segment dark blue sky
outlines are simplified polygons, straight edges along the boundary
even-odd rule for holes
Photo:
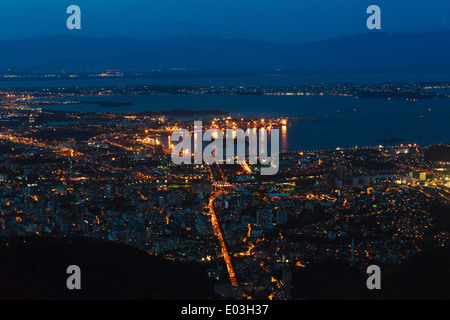
[[[450,0],[418,1],[414,0],[229,0],[76,0],[0,0],[0,40],[24,38],[32,36],[70,34],[99,37],[123,35],[152,40],[168,36],[215,35],[225,38],[247,38],[255,40],[264,40],[276,43],[299,43],[330,38],[341,35],[351,35],[370,31],[366,28],[367,6],[374,4],[380,6],[382,11],[382,31],[410,33],[450,29]],[[82,30],[67,30],[66,25],[66,8],[73,4],[80,6],[82,13]]]

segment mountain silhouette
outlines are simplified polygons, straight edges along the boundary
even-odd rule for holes
[[[88,71],[114,69],[124,71],[145,71],[174,69],[179,70],[200,70],[245,71],[251,70],[266,71],[279,69],[286,70],[307,70],[315,72],[342,72],[359,73],[363,72],[390,73],[435,73],[446,74],[450,73],[450,30],[430,33],[403,34],[399,33],[394,34],[377,31],[349,36],[342,36],[327,40],[300,44],[274,44],[263,41],[254,41],[246,39],[224,39],[217,37],[172,37],[152,41],[126,37],[97,38],[66,35],[29,38],[25,39],[0,41],[0,70],[31,71],[39,72],[58,71]]]

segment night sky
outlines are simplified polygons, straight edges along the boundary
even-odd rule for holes
[[[129,1],[108,0],[0,0],[0,40],[66,34],[97,37],[126,36],[152,40],[172,36],[218,36],[224,38],[246,38],[254,40],[264,40],[276,43],[299,43],[367,32],[366,21],[369,16],[366,12],[367,7],[374,4],[381,7],[382,15],[382,31],[411,33],[444,30],[450,29],[450,0],[421,1],[413,0],[266,0],[136,0]],[[71,4],[80,6],[82,14],[82,30],[68,30],[66,26],[67,15],[66,8]]]

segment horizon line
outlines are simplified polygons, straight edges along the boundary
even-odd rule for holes
[[[43,38],[56,38],[60,37],[75,38],[104,39],[126,38],[146,42],[155,42],[167,40],[190,39],[218,39],[226,41],[235,40],[244,40],[256,43],[265,43],[278,46],[302,45],[326,41],[360,36],[365,35],[378,35],[382,34],[391,35],[422,35],[429,34],[450,33],[450,28],[446,28],[441,30],[414,32],[396,32],[381,30],[374,30],[363,32],[359,32],[351,34],[342,34],[330,37],[315,40],[300,42],[291,42],[277,43],[269,40],[261,39],[255,39],[244,37],[225,37],[214,34],[212,35],[206,35],[194,34],[182,36],[169,35],[162,37],[151,39],[142,38],[137,36],[124,34],[120,35],[101,36],[93,35],[83,35],[63,33],[48,35],[40,35],[28,36],[11,39],[0,39],[0,42],[17,41],[29,40]]]

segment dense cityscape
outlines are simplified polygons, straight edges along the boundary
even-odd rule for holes
[[[388,266],[397,264],[430,247],[447,246],[450,240],[450,230],[442,214],[448,207],[450,200],[450,146],[398,145],[317,151],[281,152],[279,172],[274,176],[259,175],[259,165],[216,163],[212,165],[176,165],[172,163],[170,133],[177,128],[189,128],[191,121],[174,120],[169,113],[58,112],[46,109],[46,102],[36,103],[35,98],[73,97],[90,95],[136,93],[149,94],[149,90],[184,93],[188,88],[139,88],[15,89],[2,90],[0,148],[0,236],[87,237],[124,243],[165,259],[178,262],[193,261],[210,265],[207,276],[216,281],[215,290],[216,297],[239,300],[244,299],[287,300],[300,298],[292,281],[292,273],[332,258],[357,268],[363,275],[368,265]],[[205,128],[280,128],[283,141],[290,119],[235,118],[217,110],[203,112]],[[427,89],[448,88],[448,84],[424,85],[406,84],[397,91],[411,93],[403,99],[418,99],[434,93],[424,93]],[[327,94],[352,94],[356,88],[328,86]],[[284,94],[295,91],[285,89],[265,89],[265,94]],[[324,87],[309,86],[311,92],[324,94]],[[194,88],[195,93],[211,93],[214,89]],[[384,86],[374,86],[366,92],[376,92]],[[385,96],[391,94],[392,86],[386,86]]]

